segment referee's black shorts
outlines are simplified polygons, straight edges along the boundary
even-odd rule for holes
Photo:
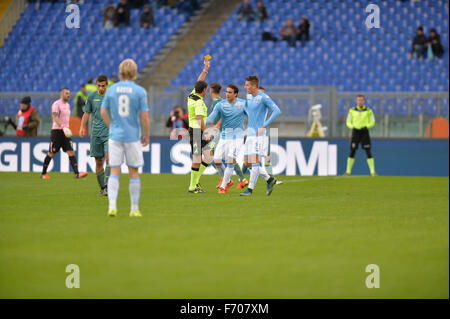
[[[200,155],[202,154],[202,150],[206,148],[206,147],[209,142],[204,139],[204,137],[203,133],[200,128],[193,128],[189,127],[188,131],[189,131],[190,142],[192,154],[195,155]]]
[[[371,142],[370,138],[369,131],[368,129],[360,129],[362,130],[353,129],[352,131],[351,144],[351,148],[357,149],[358,148],[358,144],[361,143],[362,147],[362,148],[366,149],[371,147]]]
[[[63,130],[59,129],[52,129],[51,132],[51,140],[49,148],[49,151],[54,154],[59,152],[60,148],[62,148],[64,152],[71,151],[73,151],[73,146],[71,138],[68,138],[64,135]]]

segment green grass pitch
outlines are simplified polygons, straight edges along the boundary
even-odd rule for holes
[[[84,180],[75,180],[72,174],[50,173],[51,180],[41,180],[37,173],[0,173],[0,298],[449,298],[449,179],[421,177],[281,177],[286,184],[277,186],[270,197],[265,196],[265,183],[260,180],[251,198],[242,198],[235,186],[229,194],[220,195],[216,193],[217,176],[202,176],[202,184],[208,193],[195,195],[187,193],[188,175],[141,175],[142,188],[140,205],[143,219],[128,218],[129,208],[128,176],[122,174],[118,203],[119,215],[115,218],[107,218],[107,198],[99,198],[95,174],[91,174]],[[65,285],[67,264],[77,264],[80,268],[80,288],[68,289]],[[377,264],[380,269],[380,288],[368,289],[365,284],[367,264]]]

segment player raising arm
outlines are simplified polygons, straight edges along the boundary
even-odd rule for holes
[[[117,200],[119,188],[119,182],[120,168],[125,157],[130,176],[129,189],[131,204],[130,217],[140,217],[142,216],[139,210],[140,185],[139,173],[138,169],[144,165],[142,146],[149,145],[149,140],[150,124],[148,111],[147,96],[145,89],[133,82],[137,77],[137,64],[131,59],[126,59],[119,65],[119,77],[120,81],[109,87],[103,100],[101,108],[101,115],[105,123],[109,129],[109,157],[111,169],[111,173],[108,183],[108,191],[109,205],[108,216],[117,216]],[[145,133],[141,144],[140,138],[141,129],[139,123],[139,118]]]
[[[192,162],[190,183],[188,192],[196,194],[205,192],[199,183],[200,177],[209,164],[211,160],[210,150],[205,148],[209,141],[204,138],[205,125],[205,121],[207,117],[207,107],[203,100],[207,92],[208,85],[205,79],[209,69],[210,63],[206,58],[204,61],[204,68],[198,78],[194,88],[188,97],[187,101],[189,120],[189,132],[192,155]]]

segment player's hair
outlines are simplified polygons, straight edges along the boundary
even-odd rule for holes
[[[357,98],[360,97],[364,98],[365,100],[365,96],[361,94],[359,94],[358,93]]]
[[[96,82],[108,82],[108,79],[106,75],[102,74],[101,74],[97,77]]]
[[[214,93],[219,94],[220,94],[220,92],[222,88],[222,87],[219,83],[215,82],[212,82],[210,85],[210,87]]]
[[[263,91],[265,91],[265,88],[261,86],[259,86],[259,89]]]
[[[228,86],[227,84],[227,88],[231,88],[234,92],[236,94],[240,93],[239,92],[239,88],[235,85],[233,84],[229,84]]]
[[[126,59],[120,63],[119,68],[119,76],[120,80],[136,80],[137,78],[137,65],[133,59]]]
[[[69,90],[70,92],[69,88],[65,87],[62,87],[60,90],[61,93],[63,90]]]
[[[208,86],[207,82],[203,81],[197,81],[195,85],[195,93],[200,93],[204,91],[202,90],[205,90]]]
[[[249,82],[251,82],[257,86],[258,88],[259,86],[259,80],[257,76],[255,75],[250,75],[248,76],[247,76],[245,80]]]

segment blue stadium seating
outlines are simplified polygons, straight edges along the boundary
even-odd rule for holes
[[[242,85],[246,75],[256,74],[260,77],[262,85],[334,85],[340,91],[360,92],[397,91],[448,91],[449,83],[449,73],[448,52],[449,48],[448,33],[449,11],[448,2],[441,0],[425,0],[416,2],[404,1],[370,1],[379,5],[381,12],[381,29],[367,29],[364,22],[367,16],[364,3],[352,0],[333,1],[329,0],[302,1],[297,0],[264,1],[270,20],[263,22],[246,22],[237,20],[237,10],[228,18],[199,53],[178,75],[172,82],[171,86],[192,85],[201,66],[203,55],[212,54],[211,68],[208,75],[208,80]],[[430,28],[436,28],[441,37],[445,52],[443,59],[425,60],[413,60],[408,57],[416,27],[423,25],[427,35]],[[271,42],[261,40],[262,31],[269,31],[277,35],[287,17],[292,17],[297,27],[302,15],[307,16],[311,24],[311,39],[303,48],[298,41],[296,48],[290,48],[286,41]],[[414,99],[412,115],[421,114],[435,115],[438,111],[436,100],[422,101]],[[410,115],[407,103],[399,99],[393,104],[387,103],[385,110],[388,114],[403,115]],[[377,115],[381,112],[380,101],[367,101]],[[338,114],[346,114],[347,106],[341,102],[338,106]],[[256,8],[256,0],[250,1]]]
[[[80,29],[69,29],[65,27],[65,20],[68,15],[65,11],[66,7],[63,1],[57,3],[43,2],[38,10],[33,4],[29,5],[13,29],[0,51],[0,92],[54,92],[65,86],[76,92],[81,84],[91,77],[95,78],[98,74],[103,73],[109,76],[118,73],[118,66],[121,60],[127,57],[133,58],[141,69],[150,61],[165,44],[169,38],[186,20],[186,16],[168,7],[163,7],[154,11],[156,27],[142,30],[139,26],[140,9],[131,9],[131,23],[130,27],[115,28],[110,30],[104,30],[102,26],[102,11],[107,4],[112,2],[107,0],[87,1],[80,8]],[[42,103],[37,99],[32,102],[44,114],[50,114],[49,104]],[[0,105],[0,113],[10,113],[5,111],[11,108],[16,111],[19,103],[10,106],[11,99],[4,99],[10,103]]]

